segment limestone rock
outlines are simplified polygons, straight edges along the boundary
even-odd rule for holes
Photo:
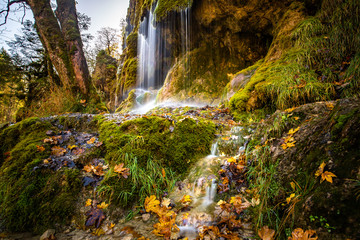
[[[55,234],[55,230],[53,229],[49,229],[47,230],[41,235],[40,240],[54,240],[56,239]]]

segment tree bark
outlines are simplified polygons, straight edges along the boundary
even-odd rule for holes
[[[78,21],[76,8],[74,0],[57,0],[57,4],[56,15],[59,21],[61,26],[61,30],[65,40],[72,64],[75,75],[75,80],[80,89],[82,93],[86,95],[89,91],[90,80],[90,76],[85,56],[83,50],[83,46],[80,31],[78,25]]]
[[[39,35],[43,43],[49,54],[50,59],[56,70],[63,85],[72,91],[76,91],[75,76],[74,72],[66,44],[61,31],[60,27],[52,9],[49,0],[26,0],[31,9],[32,10]]]

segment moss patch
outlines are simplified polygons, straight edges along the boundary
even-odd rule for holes
[[[113,122],[102,119],[99,120],[99,128],[100,138],[106,147],[106,160],[111,164],[118,164],[125,161],[128,165],[132,165],[136,159],[137,171],[147,171],[150,169],[148,165],[150,163],[157,166],[156,169],[160,173],[162,168],[166,169],[171,172],[176,176],[180,176],[186,172],[196,158],[203,156],[209,153],[211,143],[214,137],[215,131],[215,125],[209,121],[203,120],[196,120],[189,118],[181,119],[175,122],[165,118],[151,116],[123,122],[119,126]],[[119,195],[121,191],[129,193],[127,197],[134,199],[138,199],[143,196],[136,195],[140,189],[131,179],[118,181],[112,180],[103,184],[108,184]],[[128,202],[123,199],[118,204],[124,204]],[[138,180],[146,182],[146,179]]]
[[[50,155],[50,148],[40,153],[37,149],[37,145],[42,145],[42,141],[46,136],[45,131],[54,127],[48,122],[42,121],[36,118],[31,118],[12,126],[3,129],[0,136],[1,150],[1,155],[4,159],[0,169],[0,214],[4,223],[4,227],[11,231],[32,231],[40,233],[49,228],[55,227],[55,224],[67,222],[75,210],[74,205],[82,184],[78,176],[80,171],[74,170],[63,170],[55,172],[51,170],[38,168],[39,164]]]

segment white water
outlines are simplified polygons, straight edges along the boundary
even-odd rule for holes
[[[156,50],[156,46],[158,38],[158,32],[155,26],[154,16],[152,10],[148,17],[144,17],[144,19],[140,24],[138,36],[138,59],[139,57],[138,66],[138,87],[145,89],[153,88],[156,87],[155,78],[155,72],[157,61],[155,54]]]

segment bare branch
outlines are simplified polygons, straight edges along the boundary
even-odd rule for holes
[[[2,26],[6,24],[7,22],[8,17],[10,12],[10,9],[13,4],[21,3],[24,5],[22,6],[24,9],[24,13],[25,11],[26,5],[25,5],[27,1],[25,0],[8,0],[8,2],[6,6],[6,9],[4,9],[0,11],[0,15],[4,14],[5,12],[5,16],[4,21],[3,23],[0,23],[0,26]]]

